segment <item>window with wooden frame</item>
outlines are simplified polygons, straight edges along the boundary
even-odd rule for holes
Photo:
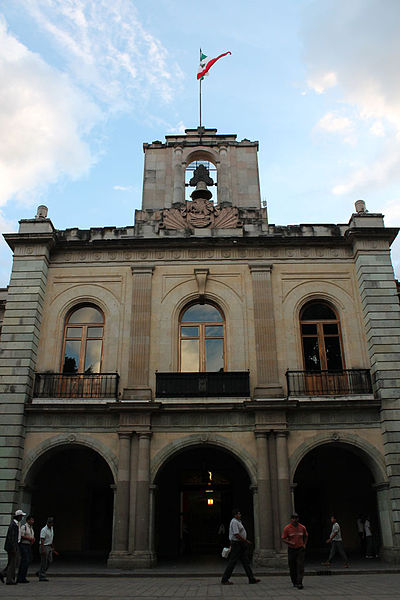
[[[183,310],[179,321],[179,371],[184,372],[211,372],[224,371],[226,367],[225,362],[225,320],[221,311],[215,306],[211,304],[202,304],[196,303]]]
[[[306,371],[338,371],[344,369],[344,364],[340,326],[340,322],[335,310],[328,303],[321,301],[311,301],[302,308],[300,315],[300,322],[302,341],[304,367]]]
[[[96,373],[100,373],[101,368],[103,345],[104,323],[104,317],[100,309],[93,305],[81,305],[70,312],[66,320],[64,333],[62,367],[62,373],[68,374],[83,373],[87,374]]]

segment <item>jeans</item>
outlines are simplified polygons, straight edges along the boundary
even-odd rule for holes
[[[288,562],[291,580],[294,586],[297,585],[302,584],[304,573],[305,548],[292,548],[288,547]]]
[[[248,544],[245,542],[241,542],[231,542],[231,550],[228,561],[228,564],[222,577],[221,582],[224,583],[228,581],[239,559],[242,564],[247,576],[248,576],[249,582],[255,581],[255,578],[251,568],[248,553]]]
[[[46,572],[49,566],[52,561],[52,548],[50,545],[46,545],[42,548],[44,548],[44,552],[42,553],[41,551],[40,556],[41,560],[40,564],[39,575],[39,579],[45,579],[46,577]]]
[[[344,549],[343,542],[341,541],[332,541],[331,544],[330,554],[329,555],[328,562],[331,562],[333,557],[338,553],[342,558],[346,564],[348,563],[348,559]]]
[[[20,553],[20,562],[17,580],[19,582],[26,580],[27,576],[28,567],[31,560],[31,544],[20,543],[19,547]]]

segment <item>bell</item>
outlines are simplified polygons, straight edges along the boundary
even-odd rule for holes
[[[196,188],[192,193],[191,196],[192,200],[199,198],[210,200],[212,198],[212,194],[208,189],[206,183],[203,181],[198,181]]]

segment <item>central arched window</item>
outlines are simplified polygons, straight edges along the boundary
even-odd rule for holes
[[[66,320],[64,335],[62,367],[62,372],[67,374],[82,373],[88,374],[93,373],[100,373],[102,356],[104,325],[104,317],[101,311],[96,307],[92,305],[82,305],[70,312]]]
[[[300,323],[303,349],[304,367],[306,371],[319,371],[324,370],[333,371],[342,370],[344,366],[340,328],[340,322],[337,315],[332,307],[327,303],[320,301],[313,301],[306,304],[303,308],[300,314]]]
[[[179,327],[179,345],[180,349],[179,364],[179,370],[182,372],[212,372],[225,370],[225,354],[224,350],[225,328],[224,317],[218,308],[211,304],[196,304],[191,305],[182,312]]]

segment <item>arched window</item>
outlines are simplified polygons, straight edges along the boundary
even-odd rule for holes
[[[102,356],[104,325],[104,317],[101,311],[93,305],[80,305],[71,311],[66,319],[64,335],[62,367],[62,372],[67,374],[82,373],[100,373]]]
[[[179,370],[182,372],[213,372],[225,370],[225,354],[224,350],[225,326],[224,317],[218,308],[211,304],[201,304],[197,303],[191,305],[182,312],[179,327],[179,343],[180,351]]]
[[[311,301],[304,306],[300,314],[300,321],[304,363],[304,367],[306,371],[319,371],[324,370],[333,371],[342,370],[344,366],[340,328],[340,322],[336,313],[330,305],[321,301]]]

